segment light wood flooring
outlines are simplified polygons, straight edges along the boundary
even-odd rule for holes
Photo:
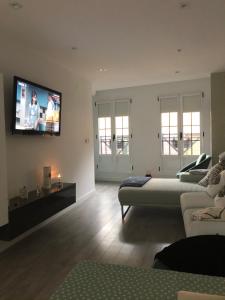
[[[118,185],[114,183],[97,183],[95,194],[81,203],[77,203],[74,208],[19,242],[0,254],[0,299],[9,300],[44,300],[48,298],[63,280],[76,263],[82,260],[92,260],[107,263],[123,264],[148,268],[152,265],[155,254],[170,243],[184,237],[183,223],[180,210],[163,208],[132,208],[127,215],[125,225],[121,221],[120,206],[117,197]]]

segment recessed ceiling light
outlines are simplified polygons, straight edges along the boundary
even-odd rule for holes
[[[14,2],[10,2],[9,5],[14,9],[20,9],[24,6],[22,4],[16,1],[12,1]]]
[[[180,3],[179,4],[180,9],[185,9],[189,7],[189,3],[186,1],[184,1]]]
[[[109,70],[105,68],[99,68],[99,70],[98,68],[99,72],[105,72]]]

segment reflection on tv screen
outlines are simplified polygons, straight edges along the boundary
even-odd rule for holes
[[[29,130],[42,132],[59,133],[60,129],[60,120],[61,98],[61,93],[53,92],[47,89],[25,82],[27,81],[17,80],[16,83],[16,111],[15,130]]]

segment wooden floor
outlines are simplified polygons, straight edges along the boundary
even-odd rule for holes
[[[63,280],[76,263],[82,260],[91,260],[108,263],[124,264],[132,266],[140,266],[148,268],[152,265],[155,253],[159,251],[165,246],[179,239],[184,237],[184,231],[181,214],[178,209],[154,208],[132,208],[127,215],[125,225],[121,223],[120,206],[117,197],[118,185],[111,183],[97,183],[96,188],[96,194],[81,203],[77,203],[73,209],[66,213],[0,254],[0,299],[27,300],[39,299],[43,300],[47,299]]]

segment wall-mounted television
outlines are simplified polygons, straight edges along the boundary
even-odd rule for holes
[[[14,87],[13,108],[12,134],[41,134],[60,135],[61,121],[61,110],[62,94],[59,92],[24,79],[14,76]]]

